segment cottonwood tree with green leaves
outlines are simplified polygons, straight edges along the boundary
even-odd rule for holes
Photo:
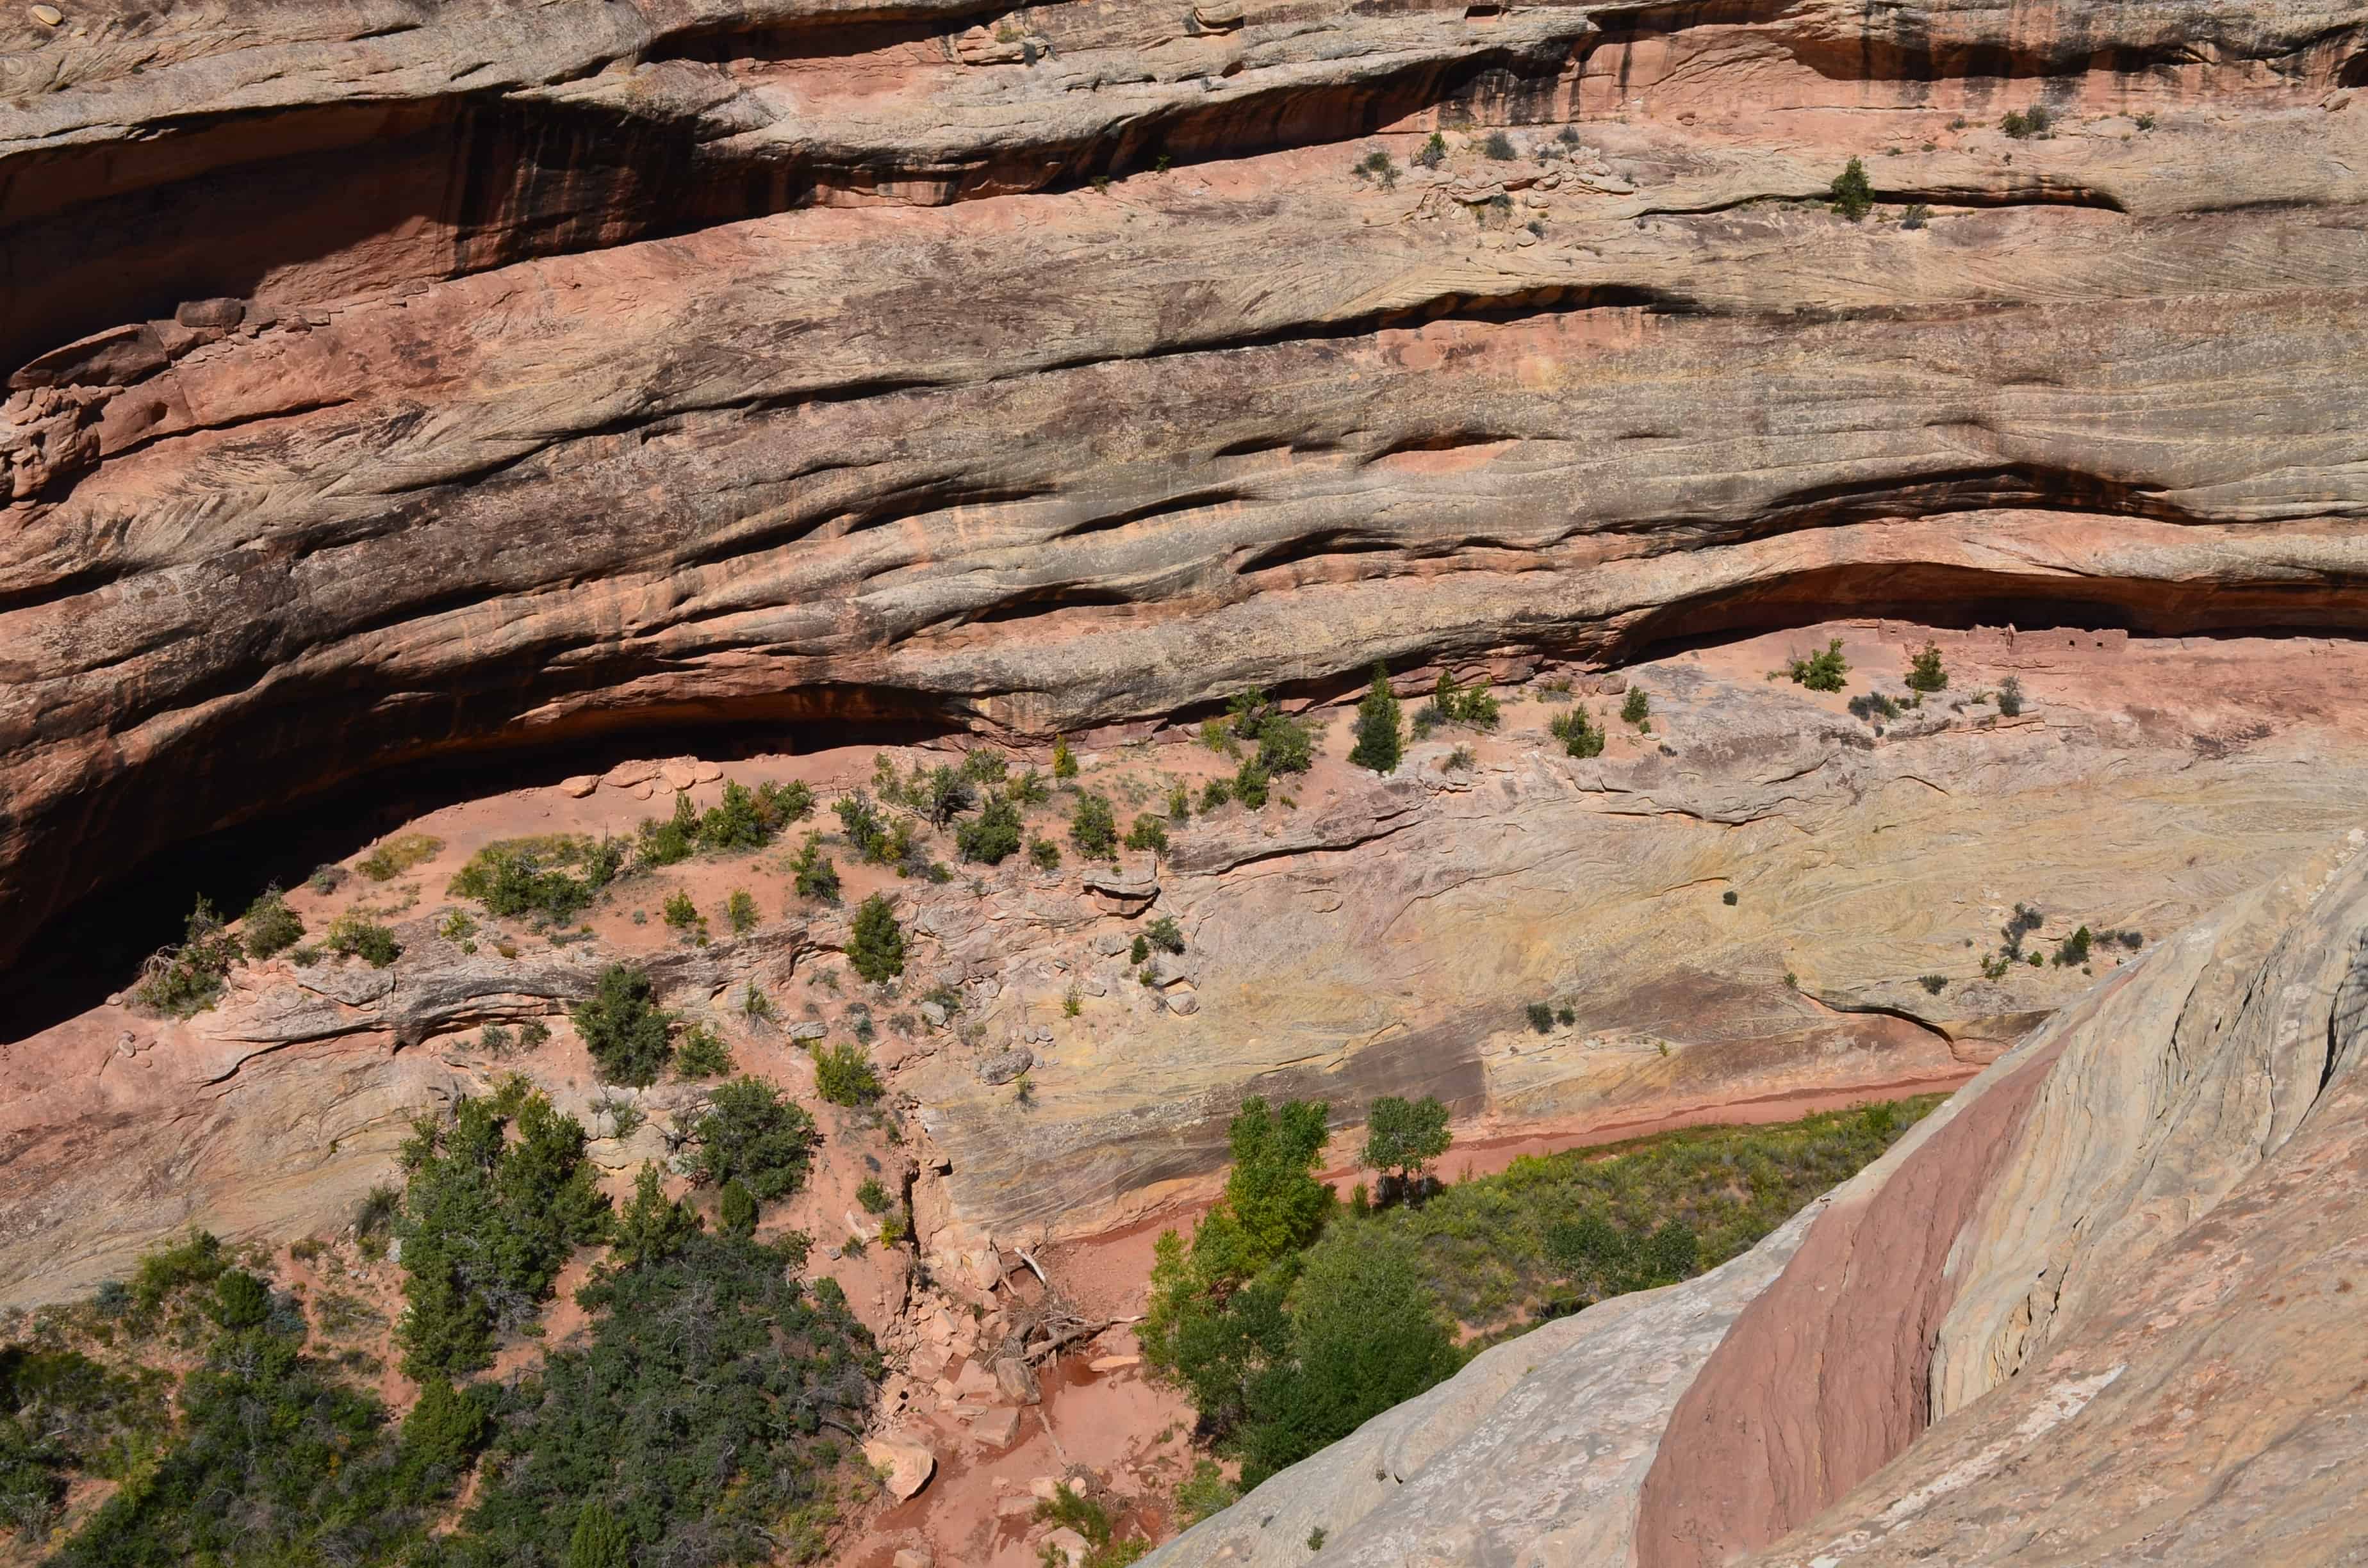
[[[1452,1143],[1446,1108],[1433,1096],[1411,1102],[1398,1096],[1383,1096],[1373,1103],[1368,1116],[1368,1137],[1360,1156],[1365,1166],[1384,1174],[1382,1199],[1386,1203],[1395,1198],[1412,1198],[1428,1165],[1444,1154]]]

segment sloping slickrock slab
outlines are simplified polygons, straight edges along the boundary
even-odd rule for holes
[[[2016,1087],[2016,1065],[2002,1062],[1912,1131],[1884,1158],[1791,1220],[1748,1253],[1684,1285],[1615,1299],[1488,1350],[1447,1382],[1372,1420],[1352,1436],[1271,1478],[1231,1508],[1194,1528],[1145,1561],[1169,1568],[1203,1564],[1295,1565],[1309,1561],[1304,1542],[1318,1525],[1327,1533],[1319,1562],[1370,1568],[1478,1563],[1572,1568],[1629,1561],[1637,1497],[1672,1418],[1704,1368],[1802,1251],[1830,1226],[1855,1227],[1899,1175],[1953,1159],[1952,1148],[1987,1140],[2014,1123],[2028,1092]]]

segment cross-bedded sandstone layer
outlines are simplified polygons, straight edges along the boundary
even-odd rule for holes
[[[2355,628],[2361,620],[2363,114],[2351,104],[2368,15],[2343,6],[1367,7],[1235,5],[1199,7],[777,6],[78,7],[61,26],[0,21],[0,340],[16,369],[0,423],[0,952],[149,852],[402,762],[678,722],[898,720],[1031,735],[1186,710],[1251,681],[1326,693],[1369,665],[1545,651],[1598,661],[1723,627],[1797,623],[1842,608],[2155,628]],[[1853,225],[1822,199],[1849,156],[1864,157],[1876,207]],[[2055,122],[2035,138],[1998,129],[2037,102]],[[1411,162],[1435,126],[1448,133],[1436,170]]]

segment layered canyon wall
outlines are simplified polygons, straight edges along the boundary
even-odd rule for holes
[[[1554,656],[1600,662],[1724,628],[1803,623],[1840,608],[2160,630],[2354,628],[2360,619],[2362,111],[2351,107],[2368,17],[2357,6],[779,6],[86,7],[0,23],[0,244],[11,390],[0,417],[0,953],[154,851],[405,762],[664,723],[886,721],[1029,736],[1187,711],[1251,681],[1329,695],[1369,665]],[[1827,210],[1827,184],[1862,156],[1875,208],[1856,224]],[[2054,129],[2014,138],[1998,123],[2038,104]]]

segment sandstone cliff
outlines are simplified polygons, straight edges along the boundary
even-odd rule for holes
[[[1870,1168],[1745,1256],[1690,1284],[1596,1308],[1491,1351],[1452,1380],[1274,1480],[1152,1557],[1159,1564],[1235,1562],[1600,1564],[2017,1562],[2337,1563],[2359,1560],[2368,1534],[2345,1476],[2362,1459],[2355,1403],[2366,1368],[2349,1328],[2368,1196],[2359,1178],[2362,1094],[2360,932],[2368,919],[2368,834],[2359,832],[2147,953],[2035,1032]]]
[[[0,422],[0,958],[55,910],[163,846],[401,762],[661,722],[901,721],[1031,734],[1184,710],[1250,680],[1332,692],[1365,666],[1535,651],[1600,660],[1718,627],[1814,620],[1836,607],[2182,630],[2360,623],[2362,110],[2349,108],[2368,20],[2353,6],[1053,6],[985,13],[912,1],[444,7],[385,1],[145,8],[97,1],[0,21],[0,233],[10,390]],[[1866,159],[1875,210],[1845,222],[1822,195],[1850,155]],[[1999,120],[2041,102],[2052,132],[2009,138]],[[1449,132],[1437,169],[1411,163],[1435,126]]]

